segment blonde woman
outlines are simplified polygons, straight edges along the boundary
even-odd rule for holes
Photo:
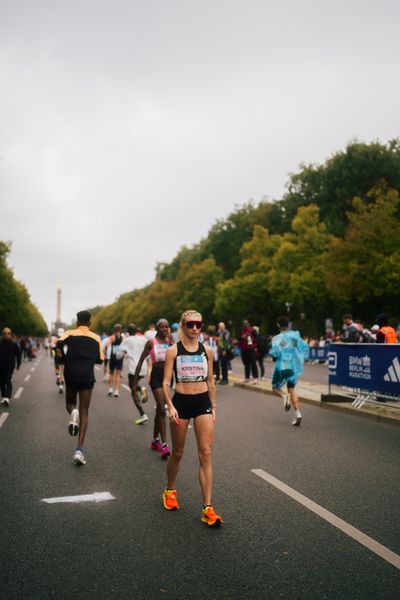
[[[191,418],[193,418],[199,458],[199,478],[203,499],[203,508],[200,520],[210,526],[222,525],[222,518],[215,513],[212,504],[212,472],[211,453],[214,437],[214,426],[216,415],[216,391],[213,373],[213,353],[210,347],[206,348],[198,339],[203,326],[201,314],[194,310],[187,310],[182,314],[179,332],[179,341],[168,349],[166,356],[163,385],[164,396],[168,407],[172,444],[172,451],[167,464],[167,486],[163,494],[163,505],[168,510],[175,510],[179,508],[175,486],[175,482],[184,450],[187,430]],[[172,399],[170,385],[173,373],[176,381],[175,393]]]

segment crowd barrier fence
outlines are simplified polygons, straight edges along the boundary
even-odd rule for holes
[[[400,344],[362,344],[334,343],[329,346],[328,356],[329,394],[333,385],[339,386],[345,389],[346,395],[355,396],[353,406],[360,408],[367,402],[378,404],[382,404],[382,400],[392,402],[394,407],[399,408],[400,394]]]

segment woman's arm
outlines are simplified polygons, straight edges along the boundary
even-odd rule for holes
[[[137,365],[135,371],[134,375],[133,388],[136,389],[141,369],[143,363],[145,359],[146,359],[150,352],[152,347],[152,343],[149,339],[149,341],[147,341],[145,346],[143,350]]]
[[[206,346],[206,350],[208,362],[208,374],[207,381],[209,394],[212,407],[212,411],[214,419],[215,420],[217,404],[216,403],[216,388],[213,371],[213,363],[214,361],[212,348]]]
[[[169,348],[166,353],[166,357],[164,369],[164,374],[163,383],[162,390],[163,388],[164,397],[168,410],[169,419],[179,425],[179,417],[178,413],[172,403],[171,390],[170,386],[173,373],[173,369],[174,361],[177,355],[177,347],[175,343],[174,345]]]

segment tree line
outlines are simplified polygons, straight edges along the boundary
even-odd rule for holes
[[[274,327],[277,314],[288,313],[295,325],[308,335],[317,335],[323,332],[326,318],[331,318],[339,328],[343,313],[348,311],[370,323],[378,312],[387,311],[395,323],[399,321],[400,263],[400,140],[393,140],[386,144],[352,142],[342,151],[336,153],[321,165],[301,165],[298,172],[290,175],[285,196],[279,200],[247,203],[213,225],[206,237],[190,247],[183,246],[171,262],[156,264],[154,280],[148,286],[122,294],[113,304],[94,309],[93,324],[98,331],[109,330],[117,321],[125,325],[131,322],[144,326],[162,316],[174,322],[185,308],[194,307],[202,313],[206,322],[224,321],[234,329],[246,317],[266,330]]]
[[[37,308],[31,301],[30,296],[26,288],[22,283],[15,279],[13,272],[8,265],[8,258],[12,245],[8,242],[0,241],[0,320],[1,328],[6,327],[10,327],[15,334],[22,335],[45,336],[48,332],[48,328],[42,316]]]

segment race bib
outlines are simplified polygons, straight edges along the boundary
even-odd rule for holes
[[[182,355],[177,357],[176,361],[177,369],[177,378],[179,382],[190,382],[203,381],[207,379],[208,371],[208,364],[206,356],[196,355]]]
[[[166,353],[170,345],[166,344],[156,344],[153,346],[154,350],[154,357],[155,361],[153,362],[165,362],[166,357]]]

